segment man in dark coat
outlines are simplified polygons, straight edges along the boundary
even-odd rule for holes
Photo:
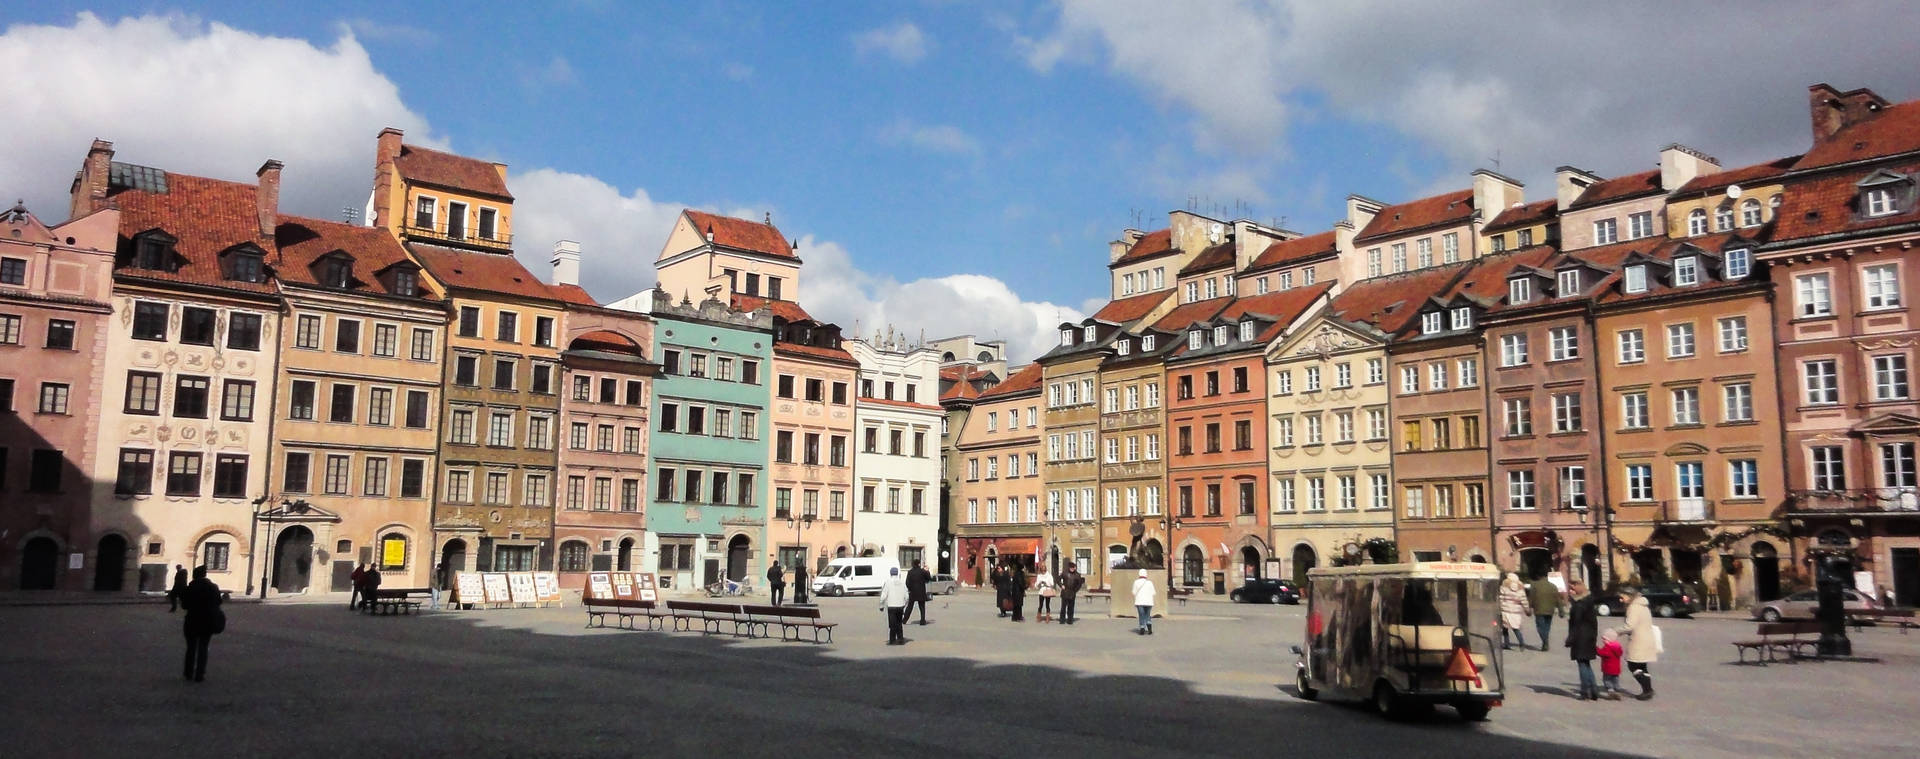
[[[361,604],[368,610],[373,610],[378,594],[378,590],[382,582],[382,575],[377,565],[371,565],[365,577],[365,588],[362,592]]]
[[[990,567],[990,581],[995,590],[995,604],[998,616],[1003,618],[1009,615],[1009,596],[1006,570],[1004,566],[996,563]]]
[[[808,584],[809,576],[804,561],[797,561],[794,570],[794,602],[798,604],[806,604],[808,600]]]
[[[771,564],[766,575],[768,580],[771,596],[771,602],[773,606],[780,606],[783,597],[785,585],[785,578],[784,569],[777,560]]]
[[[360,601],[366,590],[366,583],[367,567],[366,562],[361,562],[350,575],[352,587],[350,598],[349,609],[360,609]]]
[[[1069,563],[1059,583],[1060,602],[1060,621],[1064,624],[1073,624],[1075,620],[1077,594],[1085,584],[1085,578],[1077,571],[1077,564]]]
[[[167,594],[170,605],[169,612],[174,613],[178,608],[180,601],[179,595],[188,587],[189,582],[188,573],[184,566],[177,564],[170,588]]]
[[[184,588],[180,595],[180,604],[186,611],[182,629],[187,643],[183,672],[184,678],[197,682],[203,681],[207,662],[208,650],[211,637],[224,631],[225,619],[220,609],[222,598],[219,588],[207,578],[204,565],[193,570],[193,581]]]
[[[915,607],[919,609],[920,618],[919,625],[927,625],[926,614],[926,603],[930,598],[927,588],[931,578],[931,574],[922,565],[920,560],[914,560],[912,568],[907,573],[905,582],[909,593],[909,598],[906,615],[909,619]]]
[[[1598,622],[1594,598],[1587,592],[1582,582],[1575,580],[1569,582],[1569,595],[1575,599],[1569,606],[1566,644],[1569,649],[1570,658],[1576,663],[1580,686],[1579,700],[1598,700],[1600,696],[1591,664],[1596,657]]]
[[[1008,593],[1012,608],[1012,622],[1024,622],[1023,610],[1024,598],[1027,588],[1027,574],[1023,566],[1016,563],[1007,577]]]

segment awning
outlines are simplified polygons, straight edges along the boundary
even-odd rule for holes
[[[1034,554],[1040,546],[1040,539],[1036,537],[969,537],[961,539],[962,552],[967,553],[979,552],[983,555],[990,546],[996,555]]]

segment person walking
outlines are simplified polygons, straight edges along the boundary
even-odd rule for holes
[[[990,567],[990,581],[995,591],[995,605],[999,617],[1003,618],[1008,616],[1011,610],[1009,599],[1007,575],[1006,567],[999,564],[995,564]]]
[[[429,585],[431,600],[430,609],[437,611],[440,607],[441,592],[445,589],[446,579],[446,568],[444,563],[435,564]]]
[[[176,568],[170,588],[167,593],[170,606],[169,613],[174,613],[180,605],[180,595],[188,586],[189,582],[188,573],[183,565],[176,564]]]
[[[1582,582],[1576,580],[1569,583],[1569,595],[1575,599],[1569,606],[1566,644],[1571,660],[1575,662],[1580,686],[1579,700],[1598,700],[1600,696],[1592,667],[1593,660],[1596,656],[1598,637],[1598,622],[1594,599],[1586,590]]]
[[[1141,572],[1137,576],[1132,586],[1132,594],[1138,617],[1138,626],[1135,634],[1142,635],[1153,635],[1152,624],[1152,613],[1156,598],[1156,590],[1152,581],[1145,572]]]
[[[903,627],[907,612],[909,593],[898,567],[891,567],[889,578],[884,582],[879,594],[881,603],[880,608],[887,614],[888,634],[887,645],[904,645],[907,641],[904,635]]]
[[[382,583],[382,575],[377,564],[370,566],[365,578],[365,588],[362,593],[361,603],[369,611],[374,611],[378,597],[378,590]]]
[[[1526,645],[1521,631],[1524,620],[1528,614],[1527,597],[1524,586],[1516,573],[1509,573],[1500,586],[1499,595],[1500,616],[1499,621],[1502,637],[1502,650],[1510,649],[1509,636],[1524,649]]]
[[[186,612],[182,630],[187,643],[182,677],[195,682],[204,681],[211,636],[224,632],[225,617],[220,608],[222,597],[220,589],[206,577],[206,568],[198,565],[193,572],[194,579],[180,592],[180,604]]]
[[[1615,629],[1616,634],[1626,636],[1625,657],[1627,668],[1633,675],[1642,690],[1635,698],[1643,701],[1653,699],[1654,691],[1650,665],[1657,660],[1660,644],[1648,602],[1637,587],[1629,586],[1621,590],[1626,601],[1625,626]]]
[[[785,585],[785,573],[779,561],[773,561],[766,574],[771,594],[771,604],[776,607],[780,606],[783,597]]]
[[[1600,633],[1596,654],[1601,664],[1601,689],[1609,700],[1618,700],[1621,692],[1619,680],[1622,669],[1622,660],[1625,650],[1619,642],[1617,634],[1610,628]]]
[[[1012,621],[1016,623],[1024,622],[1024,600],[1028,586],[1028,576],[1023,565],[1015,564],[1006,579],[1009,589],[1009,597],[1012,609]]]
[[[1043,572],[1038,577],[1036,584],[1036,590],[1039,598],[1037,610],[1038,622],[1045,623],[1052,621],[1052,600],[1057,594],[1057,587],[1051,573]]]
[[[1532,582],[1528,587],[1528,600],[1533,614],[1541,651],[1547,651],[1550,630],[1555,614],[1564,614],[1564,600],[1558,587],[1543,575]]]
[[[794,603],[799,604],[808,604],[808,573],[806,569],[804,560],[796,562],[794,569]]]
[[[931,574],[922,565],[921,561],[916,559],[906,575],[905,583],[909,592],[909,600],[906,614],[907,618],[911,618],[913,610],[917,606],[920,616],[919,625],[927,625],[926,612],[926,606],[930,598],[928,591],[928,585],[931,580]]]
[[[361,562],[350,575],[352,589],[350,595],[349,609],[357,609],[361,607],[360,601],[366,590],[366,584],[367,566],[365,562]]]
[[[1062,623],[1070,625],[1075,622],[1076,604],[1077,595],[1084,585],[1084,577],[1080,575],[1075,564],[1069,564],[1060,582],[1060,618]]]

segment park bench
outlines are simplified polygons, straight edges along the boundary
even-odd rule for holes
[[[1899,625],[1902,634],[1906,634],[1908,630],[1916,626],[1914,609],[1863,609],[1846,612],[1848,621],[1857,630],[1869,623]]]
[[[416,599],[429,597],[432,591],[428,588],[380,588],[371,591],[372,599],[365,604],[365,610],[371,614],[379,614],[410,613],[422,605],[422,601]]]
[[[1786,622],[1760,623],[1756,630],[1757,639],[1733,641],[1740,659],[1740,663],[1745,663],[1744,656],[1750,650],[1756,654],[1756,663],[1763,664],[1774,660],[1774,652],[1784,652],[1789,659],[1797,658],[1804,647],[1817,645],[1821,627],[1819,622],[1796,621]],[[1808,635],[1817,636],[1813,638],[1803,637]]]
[[[667,613],[656,608],[655,602],[633,599],[582,599],[588,615],[587,627],[593,627],[597,621],[600,627],[605,627],[604,618],[609,615],[615,616],[617,626],[626,629],[635,629],[631,621],[635,618],[647,619],[648,629],[663,628]]]
[[[1193,589],[1184,587],[1177,587],[1168,589],[1168,598],[1171,600],[1177,600],[1181,606],[1185,606],[1188,600],[1193,595]]]
[[[820,636],[824,630],[827,638],[826,642],[831,642],[833,630],[838,623],[822,622],[820,611],[817,607],[771,606],[748,605],[741,607],[744,618],[736,623],[745,626],[749,637],[753,637],[756,627],[762,636],[767,635],[771,625],[780,625],[782,629],[782,639],[786,641],[789,630],[793,633],[792,640],[799,642],[802,629],[812,629],[816,643],[821,643]]]
[[[737,634],[743,621],[740,604],[734,604],[676,600],[668,602],[668,608],[673,619],[675,630],[691,630],[692,623],[696,620],[701,621],[703,633],[720,633],[720,624],[733,623]]]

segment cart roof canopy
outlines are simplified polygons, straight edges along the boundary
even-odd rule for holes
[[[1373,564],[1339,567],[1315,568],[1308,571],[1309,579],[1324,577],[1366,577],[1371,578],[1398,577],[1412,579],[1483,580],[1499,581],[1503,575],[1500,568],[1494,564],[1471,562],[1416,562],[1396,564]]]

